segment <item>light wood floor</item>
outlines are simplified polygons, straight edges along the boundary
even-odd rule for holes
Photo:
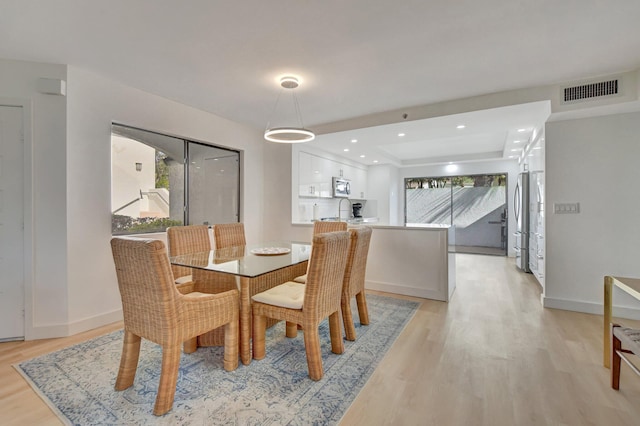
[[[517,272],[512,258],[457,254],[457,288],[451,303],[424,300],[417,313],[382,361],[341,421],[341,425],[634,425],[640,424],[640,378],[623,364],[620,391],[609,389],[609,370],[602,367],[602,316],[547,309],[540,306],[540,288],[532,275]],[[121,328],[119,323],[67,338],[0,344],[0,425],[57,425],[62,424],[11,366],[16,363]]]

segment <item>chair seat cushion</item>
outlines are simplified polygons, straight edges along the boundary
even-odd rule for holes
[[[636,354],[640,354],[640,329],[637,329],[625,327],[614,327],[613,330],[614,335],[621,341],[622,347],[630,350]]]
[[[306,284],[307,276],[307,274],[294,278],[294,280],[292,281],[299,283]]]
[[[303,284],[289,281],[287,282],[252,296],[252,300],[261,303],[293,309],[301,309],[303,305],[305,289],[305,285]]]
[[[182,284],[184,283],[193,281],[192,275],[186,275],[175,279],[175,284]]]

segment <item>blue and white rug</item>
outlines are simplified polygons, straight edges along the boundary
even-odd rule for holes
[[[173,410],[158,418],[152,414],[157,391],[161,361],[160,346],[143,339],[139,363],[134,385],[125,391],[116,392],[114,388],[122,347],[122,330],[108,334],[68,348],[23,362],[15,367],[66,424],[83,425],[192,425],[320,425],[337,424],[389,348],[414,314],[419,304],[411,301],[368,294],[367,299],[371,323],[368,327],[356,323],[357,341],[345,341],[345,352],[341,355],[332,354],[327,320],[321,324],[320,333],[323,363],[325,374],[321,381],[309,380],[302,332],[294,339],[285,338],[283,322],[267,330],[266,357],[247,366],[240,364],[237,370],[228,373],[222,368],[222,347],[199,348],[194,354],[182,354]],[[354,300],[354,318],[358,318]]]

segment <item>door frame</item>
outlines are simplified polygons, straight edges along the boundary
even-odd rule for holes
[[[33,108],[31,100],[27,99],[0,97],[0,106],[17,107],[22,108],[23,156],[23,245],[24,315],[24,340],[31,340],[33,329],[33,319],[32,300],[34,276],[34,239],[33,235],[34,230],[33,195],[35,192],[33,186],[33,123],[32,114]]]

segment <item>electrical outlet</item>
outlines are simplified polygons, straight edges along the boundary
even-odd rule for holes
[[[579,203],[554,203],[554,213],[557,214],[577,214],[580,212]]]

